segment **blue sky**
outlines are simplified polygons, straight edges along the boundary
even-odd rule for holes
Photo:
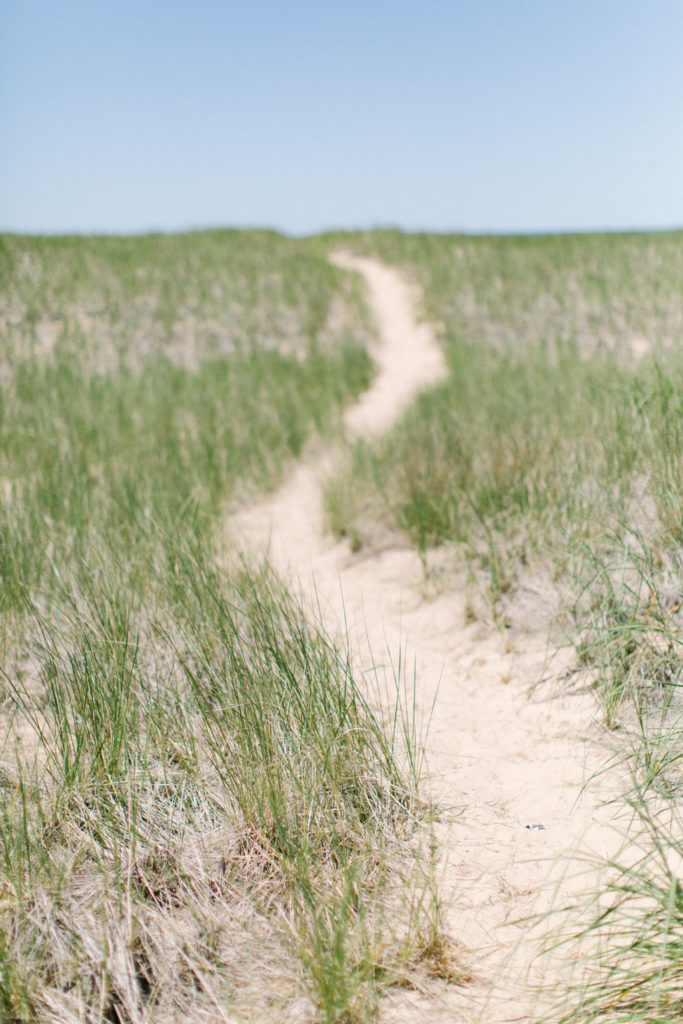
[[[0,16],[0,229],[33,231],[136,231],[224,225],[262,225],[300,233],[335,227],[395,225],[408,229],[495,231],[683,226],[683,0],[223,0],[2,0]]]

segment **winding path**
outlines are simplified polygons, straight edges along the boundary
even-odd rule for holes
[[[326,452],[299,465],[277,493],[229,519],[229,534],[257,556],[265,555],[320,611],[330,632],[348,633],[360,672],[385,678],[390,693],[398,664],[415,673],[418,709],[431,723],[426,740],[428,780],[436,800],[449,809],[438,826],[443,888],[452,935],[470,949],[475,982],[455,989],[435,983],[428,995],[397,989],[384,999],[379,1019],[386,1022],[529,1021],[536,968],[526,926],[514,923],[582,885],[582,881],[564,870],[563,854],[569,849],[606,856],[614,846],[613,809],[605,806],[615,782],[605,775],[582,787],[605,761],[594,719],[594,698],[552,685],[563,667],[563,651],[549,666],[546,649],[547,621],[530,593],[529,623],[504,636],[466,614],[465,588],[455,580],[437,597],[425,597],[423,568],[414,552],[396,546],[380,552],[352,554],[347,543],[334,543],[324,531],[321,489],[335,456]],[[345,415],[348,436],[372,436],[388,429],[418,391],[446,374],[445,360],[429,325],[416,323],[415,307],[419,293],[397,272],[376,261],[337,254],[335,265],[363,275],[380,337],[374,356],[379,371],[375,383]],[[543,674],[551,681],[530,691]]]

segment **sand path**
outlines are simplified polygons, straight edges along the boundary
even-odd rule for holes
[[[467,622],[464,588],[455,584],[432,599],[425,596],[423,567],[414,552],[398,547],[378,552],[352,554],[347,543],[334,543],[324,531],[321,486],[333,457],[324,453],[300,464],[276,494],[229,519],[229,534],[257,556],[267,553],[272,563],[319,607],[329,631],[349,634],[360,671],[386,673],[390,689],[398,663],[415,675],[418,711],[431,722],[426,740],[427,784],[445,810],[436,831],[440,846],[442,884],[450,933],[469,948],[475,982],[455,988],[436,982],[428,994],[397,990],[383,999],[381,1021],[529,1021],[538,969],[526,925],[515,922],[562,899],[583,883],[566,870],[568,850],[605,855],[614,850],[613,807],[605,804],[613,796],[614,778],[606,775],[584,785],[606,760],[592,697],[557,683],[568,655],[560,651],[551,664],[547,657],[547,619],[531,593],[527,625],[502,634],[481,621]],[[377,378],[371,389],[345,415],[347,435],[377,435],[390,426],[417,391],[447,373],[442,354],[430,326],[416,323],[415,303],[419,294],[399,273],[371,260],[338,254],[334,263],[363,275],[378,329]]]

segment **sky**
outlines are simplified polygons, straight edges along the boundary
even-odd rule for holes
[[[297,234],[337,228],[395,226],[410,230],[493,232],[645,228],[683,226],[683,0],[199,0],[2,0],[0,7],[0,230],[33,232],[133,232],[217,226],[266,226]]]

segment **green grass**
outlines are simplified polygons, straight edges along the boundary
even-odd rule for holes
[[[432,549],[446,544],[486,596],[490,614],[501,627],[515,626],[515,592],[527,580],[549,580],[559,641],[573,640],[583,681],[594,686],[606,727],[619,730],[621,757],[631,770],[633,817],[621,855],[605,866],[602,885],[578,897],[573,912],[550,929],[556,953],[577,963],[577,983],[557,993],[550,1021],[643,1021],[673,1024],[682,1014],[681,788],[683,641],[683,308],[683,237],[681,233],[533,238],[473,238],[385,233],[350,236],[345,243],[403,267],[424,289],[423,315],[436,322],[451,367],[450,379],[421,396],[389,435],[369,444],[356,444],[327,490],[327,511],[332,528],[359,546],[387,527],[405,537],[420,553],[428,571]]]
[[[381,988],[405,973],[426,919],[411,921],[416,935],[406,933],[401,883],[417,867],[400,847],[418,826],[416,780],[404,755],[411,728],[397,704],[395,727],[386,729],[353,680],[347,653],[310,622],[268,570],[250,568],[228,582],[194,545],[178,552],[174,570],[176,600],[151,615],[111,578],[93,580],[93,602],[86,608],[64,596],[58,628],[35,611],[35,679],[25,683],[7,678],[15,734],[25,737],[14,765],[7,764],[0,810],[0,871],[4,944],[0,996],[12,1020],[34,1020],[56,1005],[67,1020],[87,1008],[88,1019],[170,1019],[173,1014],[210,1011],[212,1002],[250,1017],[255,1008],[274,1020],[303,990],[326,1021],[370,1019]],[[280,976],[275,988],[264,981],[262,971]],[[392,891],[400,909],[390,912],[385,901]]]
[[[630,356],[644,339],[658,352],[660,347],[677,346],[683,326],[680,292],[683,257],[680,232],[538,236],[482,236],[409,234],[393,231],[326,236],[327,245],[341,244],[374,254],[390,264],[401,266],[424,287],[424,314],[464,342],[505,351],[527,344],[552,346],[557,342],[572,342],[583,352],[608,351]]]
[[[6,235],[0,237],[0,319],[7,342],[2,358],[13,352],[75,351],[93,367],[101,369],[119,365],[122,360],[137,368],[141,358],[161,352],[180,364],[195,366],[202,359],[255,348],[304,354],[310,345],[326,347],[346,334],[364,330],[365,317],[358,287],[335,272],[313,247],[270,231],[220,231],[129,237],[45,237]]]
[[[367,386],[372,370],[363,344],[371,330],[358,279],[329,267],[325,253],[339,242],[406,269],[424,288],[424,315],[437,322],[452,374],[419,399],[387,437],[351,446],[326,495],[330,523],[359,546],[387,527],[409,539],[429,566],[432,548],[447,545],[481,588],[500,627],[514,621],[516,586],[541,567],[552,579],[583,673],[596,687],[607,726],[620,727],[634,774],[633,800],[643,840],[642,860],[624,853],[603,890],[586,896],[570,938],[585,930],[589,984],[563,994],[556,1020],[677,1020],[680,1014],[677,802],[681,783],[683,364],[681,358],[683,247],[680,234],[477,239],[379,232],[296,241],[268,232],[203,232],[134,238],[1,238],[0,245],[0,544],[2,684],[0,688],[0,1015],[9,1021],[278,1020],[304,995],[312,1018],[328,1023],[372,1020],[387,985],[411,983],[421,963],[446,956],[424,816],[417,794],[419,751],[408,702],[370,694],[354,680],[347,650],[306,614],[268,568],[222,557],[225,511],[276,485],[291,460],[340,431],[342,407]],[[597,911],[586,930],[586,905]]]
[[[311,1018],[327,1022],[372,1020],[382,989],[413,974],[440,928],[439,911],[419,858],[426,813],[418,801],[416,727],[398,696],[372,695],[353,678],[347,650],[310,619],[268,567],[226,558],[224,520],[228,510],[275,486],[291,460],[340,429],[342,409],[369,382],[368,321],[356,281],[330,267],[318,247],[259,232],[207,232],[174,237],[1,239],[0,315],[7,340],[0,368],[0,728],[0,1017],[6,1021],[277,1020],[304,995]]]
[[[362,347],[346,343],[324,353],[318,349],[302,361],[271,351],[226,356],[202,363],[196,370],[174,366],[163,354],[148,358],[138,369],[125,368],[103,375],[91,375],[74,356],[44,362],[34,355],[16,366],[0,407],[0,476],[5,487],[0,499],[0,570],[6,602],[19,603],[28,590],[48,588],[59,565],[87,560],[92,549],[125,552],[142,574],[152,570],[165,535],[188,528],[206,535],[221,506],[240,488],[242,495],[275,485],[287,460],[299,456],[309,438],[330,433],[339,422],[340,409],[369,379],[369,363]]]
[[[274,486],[288,459],[299,457],[309,440],[338,430],[342,406],[367,385],[372,368],[364,348],[364,314],[352,286],[322,260],[274,233],[218,233],[133,239],[2,239],[2,257],[8,266],[1,301],[10,324],[0,391],[0,569],[4,607],[17,606],[38,587],[45,593],[67,564],[71,573],[95,551],[125,552],[132,576],[150,575],[163,554],[163,538],[179,530],[209,535],[218,512],[228,500]],[[170,288],[178,321],[189,331],[192,359],[176,359],[173,333],[155,305],[161,281]],[[36,322],[59,315],[64,321],[53,349],[44,352],[36,343]],[[206,339],[211,317],[219,318],[227,343],[213,350]],[[86,331],[75,322],[85,309],[93,319]]]
[[[327,509],[333,529],[361,544],[381,524],[404,534],[423,555],[436,545],[452,544],[485,588],[493,613],[501,622],[517,581],[535,564],[551,562],[555,578],[570,588],[568,607],[578,626],[597,634],[583,639],[594,651],[611,643],[610,628],[643,618],[680,629],[680,589],[676,583],[683,537],[683,362],[676,341],[682,315],[676,289],[683,274],[683,247],[679,234],[495,239],[377,233],[347,240],[402,265],[424,285],[424,313],[438,321],[451,372],[447,381],[422,395],[390,434],[369,445],[358,443],[327,491]],[[603,680],[607,704],[612,708],[621,688],[608,671]],[[637,337],[648,341],[652,349],[637,358],[630,344]]]

